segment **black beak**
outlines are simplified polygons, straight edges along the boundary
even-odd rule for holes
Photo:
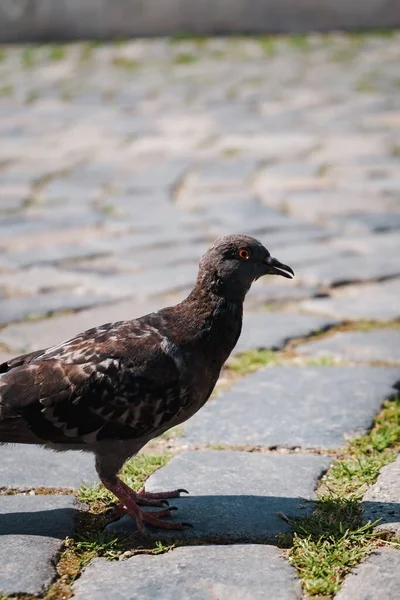
[[[269,256],[269,257],[265,259],[264,263],[267,268],[266,274],[273,274],[280,275],[286,278],[290,278],[290,279],[294,277],[294,272],[291,267],[282,263],[273,257]]]

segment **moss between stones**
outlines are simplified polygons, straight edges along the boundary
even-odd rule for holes
[[[383,322],[368,320],[354,322],[348,322],[312,332],[310,335],[294,339],[289,341],[282,350],[278,351],[267,349],[251,350],[235,355],[229,359],[224,368],[223,375],[229,372],[229,380],[231,383],[239,377],[256,371],[265,366],[289,365],[328,366],[344,366],[349,362],[327,355],[319,357],[305,356],[300,356],[296,354],[296,347],[311,341],[331,336],[338,332],[353,331],[363,331],[367,332],[376,329],[400,329],[400,320],[394,320]],[[372,366],[391,366],[392,363],[380,361],[366,361]]]
[[[400,400],[397,396],[390,400],[386,401],[370,432],[363,436],[350,442],[323,478],[317,494],[314,513],[302,519],[288,520],[294,530],[293,539],[282,540],[291,546],[287,551],[287,557],[297,570],[305,593],[311,596],[320,596],[330,598],[337,594],[347,573],[368,555],[376,546],[388,544],[400,549],[399,541],[390,538],[387,532],[374,532],[374,523],[363,523],[361,499],[367,489],[377,478],[381,467],[395,460],[400,451]]]

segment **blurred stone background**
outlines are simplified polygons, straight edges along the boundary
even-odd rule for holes
[[[277,515],[304,516],[303,498],[312,498],[323,474],[353,434],[365,434],[398,380],[400,296],[400,34],[392,28],[400,21],[400,3],[377,1],[171,2],[0,0],[0,40],[17,43],[0,45],[0,362],[14,355],[56,344],[93,325],[135,317],[182,299],[192,288],[201,254],[218,236],[239,231],[259,238],[276,257],[295,268],[296,279],[264,278],[255,284],[246,300],[243,333],[235,352],[264,349],[264,354],[253,353],[235,376],[223,374],[222,386],[230,384],[179,432],[156,441],[150,452],[172,452],[176,457],[148,481],[152,487],[189,485],[193,496],[178,501],[180,516],[196,525],[191,535],[201,543],[217,540],[227,545],[190,546],[159,555],[110,562],[96,557],[73,587],[79,600],[160,596],[153,586],[169,590],[164,599],[177,597],[174,570],[186,565],[185,582],[201,598],[264,599],[267,588],[274,598],[297,599],[302,596],[294,568],[284,559],[275,536],[290,532],[289,524]],[[76,517],[83,509],[64,491],[97,481],[91,455],[54,454],[37,447],[0,447],[0,564],[0,594],[55,598],[51,584],[63,572],[54,570],[66,536],[76,536]],[[363,598],[398,600],[400,552],[387,548],[372,557],[355,584]],[[373,519],[384,517],[382,527],[399,531],[398,458],[365,497]],[[375,31],[327,32],[310,30],[373,26]],[[353,574],[344,585],[342,600],[354,600]],[[172,35],[150,39],[121,39],[135,33]],[[154,560],[158,577],[148,576],[145,565]],[[212,33],[238,33],[230,37],[206,37]],[[63,599],[72,594],[68,577]],[[290,31],[288,35],[269,35],[268,31]]]
[[[291,32],[327,31],[341,29],[395,27],[400,25],[400,3],[396,0],[160,0],[155,1],[136,0],[0,0],[0,42],[59,40],[90,38],[105,39],[135,36],[150,36],[171,35],[180,32],[195,34],[213,34]]]
[[[378,34],[353,33],[217,38],[178,37],[99,44],[95,42],[1,47],[0,124],[0,250],[0,342],[4,355],[50,344],[102,321],[132,317],[183,297],[195,281],[198,259],[216,236],[239,231],[259,237],[278,258],[296,270],[296,280],[261,279],[252,289],[246,308],[306,311],[339,319],[389,319],[397,316],[399,287],[400,165],[400,34],[391,31]],[[58,316],[50,321],[31,322],[48,316]]]

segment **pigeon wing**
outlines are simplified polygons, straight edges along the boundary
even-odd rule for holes
[[[105,332],[104,327],[89,331],[64,344],[34,355],[32,360],[15,359],[16,366],[0,377],[0,441],[30,441],[27,430],[43,442],[74,444],[87,444],[106,439],[131,439],[150,434],[169,422],[179,412],[182,388],[179,371],[174,360],[163,350],[163,339],[154,328],[143,325],[128,328],[128,324],[121,323],[112,326]]]

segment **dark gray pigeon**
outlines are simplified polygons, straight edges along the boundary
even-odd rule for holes
[[[276,260],[258,240],[242,235],[230,235],[217,240],[202,258],[195,287],[183,302],[131,321],[114,322],[91,329],[59,345],[12,359],[0,366],[0,443],[40,444],[55,450],[80,450],[94,452],[97,471],[102,482],[120,501],[119,507],[134,518],[140,531],[145,531],[145,523],[168,529],[181,529],[185,524],[161,520],[170,513],[165,499],[176,497],[184,490],[152,494],[142,491],[137,494],[116,476],[126,460],[135,455],[150,440],[189,418],[201,408],[210,396],[223,366],[236,344],[241,332],[243,301],[253,281],[264,275],[273,274],[291,278],[294,274],[291,268]],[[143,511],[138,505],[164,506],[163,511]]]

